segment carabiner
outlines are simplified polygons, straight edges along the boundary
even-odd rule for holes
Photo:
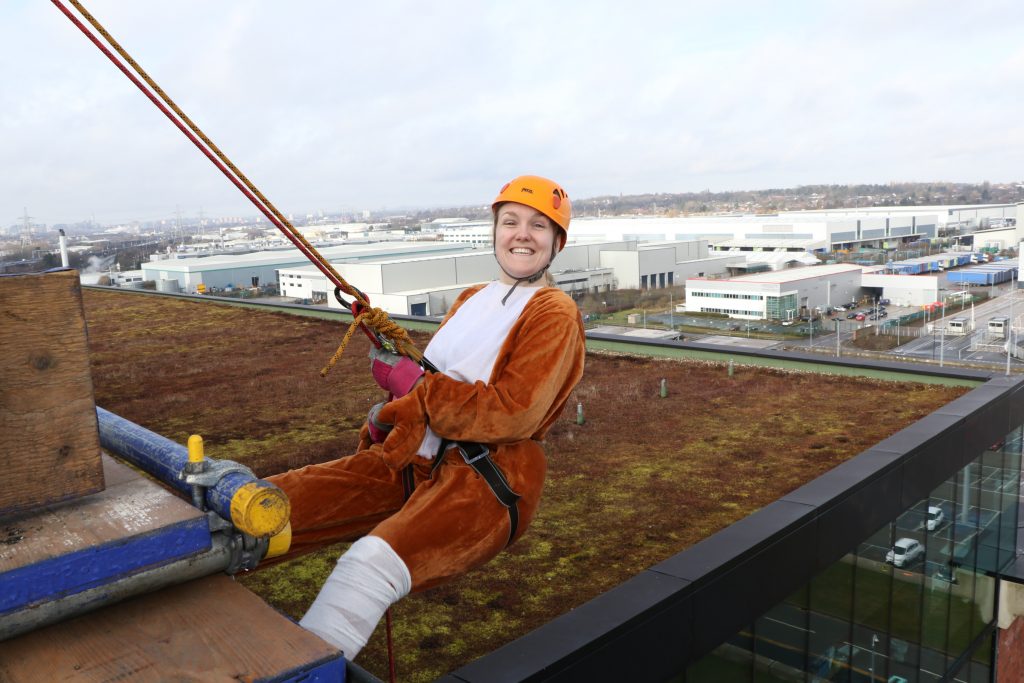
[[[397,349],[392,341],[384,337],[375,331],[370,329],[364,322],[359,325],[376,348],[383,348],[393,353],[397,353]],[[350,311],[354,318],[358,317],[363,311],[365,307],[358,299],[354,299],[350,302],[346,301],[342,296],[342,292],[340,287],[336,286],[334,290],[334,295],[336,299],[342,306]],[[363,300],[369,303],[368,297],[357,288],[351,286]]]

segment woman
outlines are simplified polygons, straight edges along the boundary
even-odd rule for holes
[[[442,583],[486,562],[521,535],[536,512],[547,467],[540,441],[559,415],[583,371],[585,349],[583,324],[573,300],[556,287],[547,271],[555,255],[564,247],[571,213],[569,197],[557,183],[535,176],[521,176],[504,186],[493,204],[495,256],[502,272],[499,280],[467,290],[458,298],[424,352],[439,372],[426,373],[411,360],[378,349],[371,352],[373,376],[394,398],[375,407],[362,433],[359,453],[268,478],[290,496],[293,540],[288,558],[331,543],[359,538],[342,557],[300,624],[340,648],[350,660],[359,653],[387,608],[406,594]]]

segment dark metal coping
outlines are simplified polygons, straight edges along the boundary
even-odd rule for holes
[[[931,492],[938,485],[1024,421],[1024,378],[996,377],[762,509],[517,640],[439,679],[447,683],[478,682],[613,680],[664,680],[681,672],[811,580],[813,576],[841,558],[856,545]]]
[[[202,295],[179,292],[160,292],[155,290],[126,288],[96,285],[83,285],[83,288],[124,293],[166,297],[190,300],[208,303],[219,303],[236,305],[241,304],[248,306],[264,307],[271,309],[279,308],[298,312],[336,315],[340,318],[353,319],[351,312],[345,309],[337,308],[330,308],[325,305],[313,305],[263,301],[258,297],[254,298],[224,297],[206,294]],[[388,314],[390,318],[397,321],[401,320],[437,326],[442,322],[436,317],[412,315]]]
[[[730,356],[768,358],[781,361],[802,362],[825,366],[835,366],[891,372],[978,381],[986,381],[998,375],[997,371],[970,369],[946,366],[942,367],[895,361],[885,361],[852,357],[844,358],[837,358],[810,353],[756,349],[672,340],[661,340],[639,339],[627,336],[593,332],[587,332],[587,339],[659,347],[699,352],[724,354]]]

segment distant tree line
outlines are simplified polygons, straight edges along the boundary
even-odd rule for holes
[[[647,215],[674,216],[717,213],[768,213],[793,210],[821,210],[878,206],[906,206],[1009,203],[1024,201],[1024,183],[993,184],[986,181],[981,183],[927,182],[896,182],[885,184],[813,185],[755,190],[715,192],[708,190],[696,192],[603,196],[573,200],[574,214],[578,216]],[[475,220],[490,218],[489,206],[474,206],[422,210],[409,215],[414,221],[423,222],[442,217],[460,216]]]

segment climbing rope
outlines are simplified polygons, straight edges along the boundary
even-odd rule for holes
[[[353,298],[357,305],[353,305],[353,320],[335,354],[320,372],[324,377],[337,362],[356,328],[361,327],[374,344],[379,346],[388,340],[393,350],[418,362],[423,362],[423,355],[414,345],[406,330],[392,321],[383,310],[371,306],[367,297],[344,280],[334,268],[176,104],[166,93],[86,9],[79,0],[68,0],[121,57],[121,61],[59,0],[51,0],[119,70],[123,72],[167,117],[255,206],[278,229],[338,288]]]
[[[354,318],[335,353],[324,368],[320,372],[321,376],[326,376],[342,355],[356,327],[364,323],[375,330],[383,337],[392,340],[401,335],[408,335],[407,331],[389,318],[385,312],[376,308],[367,307],[357,314]]]

